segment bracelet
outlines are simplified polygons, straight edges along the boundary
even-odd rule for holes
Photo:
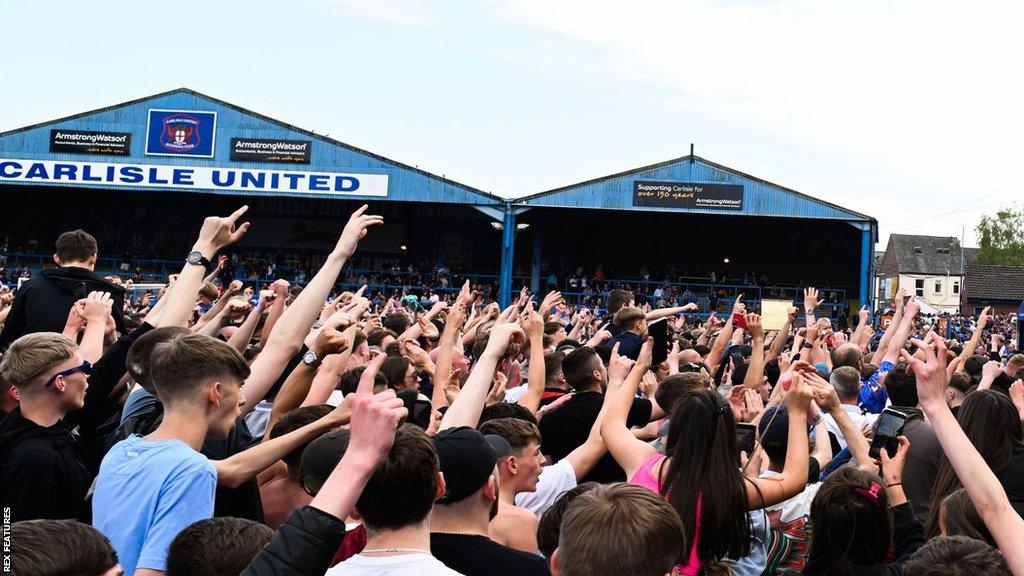
[[[886,483],[886,487],[889,488],[898,486],[902,486],[902,482],[895,482],[897,483],[887,484]]]

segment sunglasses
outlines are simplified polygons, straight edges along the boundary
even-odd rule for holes
[[[80,372],[85,373],[88,377],[92,372],[92,364],[88,361],[84,361],[81,365],[62,371],[54,375],[46,382],[44,387],[49,387],[54,384],[54,383],[58,377],[65,377]]]

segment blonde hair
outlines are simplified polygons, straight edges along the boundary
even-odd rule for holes
[[[78,346],[69,338],[58,333],[41,332],[24,335],[12,343],[0,363],[0,376],[10,385],[22,392],[32,381],[57,365],[70,359],[78,352]]]
[[[615,326],[623,330],[630,330],[635,328],[636,324],[646,316],[643,310],[637,307],[624,307],[614,314],[613,321]]]

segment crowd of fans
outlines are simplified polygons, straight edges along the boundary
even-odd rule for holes
[[[541,297],[524,288],[505,310],[467,280],[451,295],[334,291],[362,238],[384,220],[359,209],[344,226],[335,248],[301,287],[276,278],[260,290],[233,278],[223,251],[245,234],[244,207],[228,217],[207,217],[182,268],[158,290],[141,292],[96,274],[97,242],[84,230],[66,232],[56,240],[55,267],[0,293],[0,498],[10,524],[10,568],[18,575],[544,575],[717,575],[1024,574],[1024,380],[1024,355],[1015,352],[1013,317],[946,317],[944,334],[937,319],[922,316],[916,299],[897,293],[882,327],[865,308],[847,329],[821,313],[826,294],[809,287],[778,329],[769,329],[739,295],[704,318],[695,299],[643,298],[624,288],[611,288],[598,306],[569,305],[557,289]]]

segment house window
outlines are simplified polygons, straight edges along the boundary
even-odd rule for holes
[[[954,279],[952,288],[953,294],[955,294],[956,295],[960,293],[960,282],[959,280],[955,280]]]
[[[941,294],[942,292],[942,281],[940,280],[936,280],[934,286],[934,293],[937,294]]]
[[[914,247],[913,250],[915,254],[923,254],[923,248],[921,247]]]
[[[925,281],[922,279],[916,279],[915,282],[915,293],[917,297],[923,298],[924,296],[925,286],[924,288]]]

